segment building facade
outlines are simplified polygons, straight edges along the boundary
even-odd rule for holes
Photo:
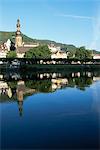
[[[95,54],[94,56],[93,54],[93,59],[100,59],[100,54]]]

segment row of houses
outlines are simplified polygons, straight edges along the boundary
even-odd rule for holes
[[[51,54],[51,59],[60,59],[58,58],[67,59],[68,57],[68,53],[70,52],[65,52],[60,49],[60,47],[52,46],[48,45],[49,50],[50,48]],[[19,47],[16,52],[17,56],[17,58],[24,58],[25,53],[30,49],[30,47],[29,45],[25,45],[24,47]],[[9,49],[2,49],[0,46],[0,58],[6,58],[7,56],[8,51],[9,53]],[[93,59],[100,59],[100,54],[94,54],[93,57]],[[33,44],[35,45],[31,45],[31,48],[34,47],[40,46],[37,44]]]
[[[61,50],[61,48],[53,45],[48,45],[49,50],[50,48],[51,54],[51,59],[52,59],[64,58],[62,59],[67,58],[68,55],[68,51],[67,53]],[[29,44],[25,44],[24,42],[23,46],[17,47],[16,52],[18,58],[24,58],[25,53],[31,48],[38,47],[39,45],[39,43]],[[2,44],[0,47],[0,58],[6,58],[7,54],[10,50],[10,44],[11,42],[9,38],[6,43],[5,41],[4,47]]]

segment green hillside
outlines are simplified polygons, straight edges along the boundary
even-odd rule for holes
[[[55,45],[55,46],[59,46],[63,49],[66,50],[67,47],[68,52],[70,50],[74,50],[77,48],[73,45],[69,45],[55,42],[56,41],[47,40],[43,40],[33,39],[23,34],[22,33],[23,40],[24,42],[31,43],[36,43],[37,42],[41,44],[42,45],[47,44],[51,44],[51,43]],[[8,38],[9,39],[11,39],[14,43],[15,39],[15,32],[8,32],[0,31],[0,44],[2,42],[6,42]]]
[[[56,46],[60,46],[62,50],[67,51],[72,51],[70,52],[75,53],[75,51],[77,47],[73,45],[67,44],[58,43],[54,41],[48,40],[43,40],[33,39],[23,34],[22,33],[23,41],[26,43],[37,43],[37,42],[41,44],[42,45],[47,44],[51,44],[51,43],[55,45]],[[11,39],[14,43],[15,41],[15,32],[10,32],[0,31],[0,43],[6,42],[8,38],[9,39]],[[98,54],[99,53],[100,55],[100,52],[94,50],[93,52]]]
[[[8,38],[9,39],[11,39],[14,43],[15,39],[15,32],[8,32],[0,31],[0,42],[6,42]],[[22,34],[23,40],[25,42],[36,42],[31,38],[27,37],[26,35]]]

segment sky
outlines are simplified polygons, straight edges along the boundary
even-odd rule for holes
[[[18,18],[20,19],[21,27],[21,32],[32,38],[54,40],[54,41],[63,43],[68,44],[72,44],[78,47],[83,46],[90,49],[95,49],[100,51],[100,0],[0,0],[0,31],[16,31],[16,23]]]

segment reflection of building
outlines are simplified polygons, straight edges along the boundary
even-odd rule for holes
[[[4,75],[0,74],[0,79],[3,79]]]
[[[22,116],[23,108],[23,92],[21,91],[17,93],[18,95],[17,94],[18,104],[19,112],[20,116]]]
[[[23,97],[25,89],[25,86],[24,81],[19,81],[17,84],[17,91],[16,89],[17,94],[17,98],[19,110],[20,116],[22,116],[23,108]]]
[[[73,74],[72,72],[72,77],[80,77],[80,75],[81,77],[80,72],[74,72]]]
[[[100,77],[95,77],[94,75],[93,79],[94,83],[96,81],[100,81]]]
[[[10,99],[12,96],[12,90],[11,89],[6,82],[2,81],[0,81],[0,95],[7,95]]]
[[[41,79],[46,78],[53,78],[51,79],[61,77],[61,73],[57,73],[53,72],[55,73],[41,73],[37,74],[37,77]]]
[[[64,78],[60,78],[56,79],[53,79],[51,80],[52,84],[52,91],[56,91],[54,90],[59,89],[63,87],[68,84],[68,79]]]
[[[17,87],[16,91],[17,95],[17,100],[19,109],[19,113],[21,117],[22,116],[23,110],[23,105],[24,95],[27,94],[32,94],[36,92],[35,89],[29,89],[25,87],[25,82],[23,81],[18,81],[17,83]]]

